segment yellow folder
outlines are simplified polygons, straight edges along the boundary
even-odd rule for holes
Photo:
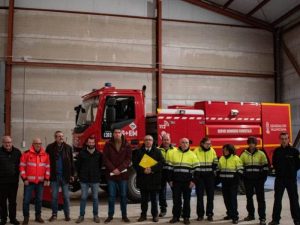
[[[153,159],[153,158],[146,154],[144,154],[139,164],[140,166],[144,168],[148,168],[153,166],[158,163],[157,162],[157,161]]]

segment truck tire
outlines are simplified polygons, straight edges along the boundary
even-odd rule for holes
[[[141,197],[140,196],[140,192],[136,185],[136,173],[133,168],[130,168],[129,172],[128,189],[128,199],[133,202],[140,202]]]

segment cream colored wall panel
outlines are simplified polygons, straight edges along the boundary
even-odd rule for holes
[[[261,73],[273,73],[273,38],[271,33],[263,30],[242,28],[195,24],[186,24],[175,22],[169,22],[164,24],[163,53],[163,62],[167,67],[189,69],[221,70],[230,71],[235,71]]]
[[[94,15],[90,15],[67,13],[29,11],[17,10],[15,16],[16,25],[15,26],[15,35],[18,37],[33,37],[57,39],[76,40],[96,41],[116,43],[127,43],[136,44],[153,45],[153,32],[155,32],[154,22],[152,20],[128,18],[121,17]]]
[[[133,66],[146,66],[151,67],[153,63],[154,49],[150,46],[137,45],[131,44],[108,43],[81,41],[53,40],[48,39],[16,38],[14,44],[14,58],[21,61],[24,56],[32,60],[58,62],[92,64],[92,63],[109,64]]]
[[[263,53],[273,53],[273,37],[271,32],[265,31],[261,29],[242,28],[238,27],[222,26],[203,24],[198,24],[174,22],[164,22],[163,25],[164,37],[163,42],[164,46],[175,46],[190,47],[209,49],[213,49],[233,51],[241,51]]]
[[[6,53],[7,34],[7,10],[1,10],[0,8],[0,59],[5,57]]]
[[[266,73],[273,74],[273,54],[260,54],[241,52],[232,52],[219,50],[215,50],[190,48],[164,48],[163,53],[163,63],[166,68],[191,69],[198,69],[211,70],[224,71],[243,72],[262,73]]]
[[[12,125],[12,136],[14,141],[14,145],[19,148],[23,150],[27,150],[31,145],[33,138],[38,137],[42,139],[43,146],[45,147],[50,143],[54,141],[54,137],[53,136],[54,132],[58,130],[58,129],[64,132],[67,143],[72,144],[71,128],[72,129],[73,128],[73,124],[64,125],[64,127],[60,126],[57,124],[50,124],[44,123],[46,124],[38,123],[25,123],[23,128],[23,124],[21,123],[12,122],[11,127]],[[22,148],[22,141],[25,140],[25,144],[26,144],[25,148]],[[22,131],[25,130],[25,132]]]
[[[227,101],[239,101],[270,102],[274,101],[273,94],[274,83],[272,79],[243,78],[231,77],[221,77],[207,76],[168,75],[164,74],[163,77],[163,106],[167,108],[167,105],[180,104],[192,104],[196,101],[214,100]]]

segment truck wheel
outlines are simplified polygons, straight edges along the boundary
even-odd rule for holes
[[[140,196],[140,192],[136,185],[136,172],[132,169],[131,168],[129,172],[128,189],[128,199],[133,202],[139,202],[141,198]]]

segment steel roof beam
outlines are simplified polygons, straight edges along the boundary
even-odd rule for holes
[[[263,1],[254,8],[248,13],[247,12],[247,16],[251,16],[252,15],[260,9],[271,0],[265,0]]]
[[[296,6],[285,14],[270,24],[273,25],[274,27],[282,22],[289,17],[295,13],[300,10],[300,4]]]
[[[224,9],[228,8],[229,6],[234,0],[229,0],[221,7]]]
[[[246,16],[246,15],[233,10],[231,10],[223,9],[221,5],[210,3],[205,2],[201,0],[182,0],[189,3],[214,12],[231,18],[238,20],[247,24],[249,24],[255,27],[258,27],[273,32],[273,27],[269,24],[265,22],[255,18]]]

